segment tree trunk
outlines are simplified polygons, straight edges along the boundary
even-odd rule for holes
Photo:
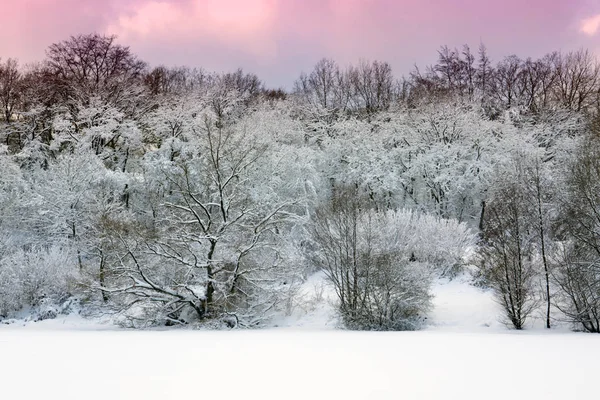
[[[207,272],[207,279],[206,294],[204,304],[204,313],[207,314],[213,302],[213,297],[215,290],[214,285],[214,281],[213,270],[211,265],[213,258],[217,242],[214,240],[210,240],[210,248],[207,257],[208,261]]]
[[[546,306],[546,328],[549,329],[551,328],[550,318],[551,310],[550,285],[550,279],[548,263],[546,253],[545,236],[545,232],[543,218],[542,201],[542,197],[539,166],[536,165],[536,174],[535,178],[536,188],[536,194],[538,218],[540,239],[542,259],[544,267],[546,290],[547,303]]]
[[[101,287],[104,288],[105,286],[105,259],[104,255],[102,251],[100,251],[100,255],[101,259],[100,260],[99,281]],[[102,297],[105,304],[108,300],[108,296],[106,292],[107,291],[102,290]]]

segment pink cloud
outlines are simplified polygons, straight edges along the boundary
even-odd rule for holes
[[[247,52],[253,55],[263,57],[273,57],[275,53],[275,46],[272,36],[273,21],[276,17],[272,0],[191,0],[187,2],[174,2],[152,0],[123,11],[106,29],[107,33],[117,35],[122,42],[131,43],[168,40],[175,46],[180,39],[187,45],[193,41],[204,43],[213,41],[218,42],[226,48]]]
[[[111,18],[114,0],[101,1],[91,0],[23,0],[19,1],[9,1],[4,4],[0,15],[0,57],[6,58],[10,57],[17,58],[24,62],[38,61],[44,58],[45,50],[49,45],[61,40],[68,39],[70,35],[99,31],[107,20]]]
[[[581,21],[581,26],[580,31],[588,35],[589,36],[594,36],[600,28],[600,14],[593,16],[585,19]]]

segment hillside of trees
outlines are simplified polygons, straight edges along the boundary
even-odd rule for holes
[[[0,59],[0,321],[28,309],[41,320],[77,309],[90,316],[108,313],[127,327],[197,324],[221,327],[260,327],[289,306],[299,285],[313,272],[323,269],[336,291],[340,316],[349,329],[419,329],[430,306],[432,279],[459,275],[468,264],[477,282],[493,290],[510,326],[522,330],[535,307],[547,309],[547,327],[557,320],[571,321],[575,329],[600,333],[600,63],[587,50],[549,54],[538,60],[510,56],[491,61],[483,44],[477,51],[441,47],[436,64],[397,78],[387,62],[362,60],[346,68],[327,58],[299,76],[292,91],[267,88],[258,76],[240,70],[220,74],[186,67],[150,67],[112,37],[93,34],[76,36],[50,46],[42,63],[25,66],[10,58]]]

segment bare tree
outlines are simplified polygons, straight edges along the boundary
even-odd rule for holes
[[[368,113],[383,111],[388,109],[392,101],[393,85],[393,77],[390,65],[384,62],[375,61],[371,63],[362,60],[357,67],[351,67],[348,73],[356,99],[358,110],[364,109]]]
[[[367,203],[360,200],[357,190],[350,187],[336,189],[332,202],[316,212],[311,229],[313,241],[316,247],[313,260],[317,265],[324,270],[335,289],[339,302],[339,311],[347,327],[354,329],[399,330],[415,329],[420,326],[424,314],[429,306],[429,283],[426,275],[417,263],[410,262],[404,243],[394,242],[400,235],[384,232],[386,226],[385,213],[381,214],[365,209]],[[408,238],[400,237],[399,242]]]
[[[193,71],[186,67],[182,67],[168,68],[164,66],[159,66],[152,69],[151,71],[144,75],[144,83],[148,88],[152,96],[172,94],[183,95],[194,85],[193,79],[196,73],[198,73],[197,77],[201,82],[204,75],[200,70]]]
[[[64,104],[76,99],[85,105],[93,95],[99,97],[124,111],[132,112],[137,94],[134,89],[141,83],[146,64],[135,57],[128,48],[117,44],[115,36],[104,36],[96,34],[73,36],[68,40],[53,44],[47,50],[46,72],[51,77],[52,90],[61,100]]]
[[[488,98],[492,84],[492,78],[493,72],[490,60],[487,54],[487,50],[484,44],[482,42],[479,47],[478,54],[478,64],[476,74],[476,80],[478,88],[481,93],[482,101],[484,101]]]
[[[550,287],[551,270],[550,265],[550,256],[549,251],[551,247],[549,236],[549,225],[550,221],[548,208],[551,203],[551,193],[550,189],[551,185],[550,181],[545,175],[543,171],[543,166],[540,160],[536,159],[532,164],[526,167],[525,171],[525,184],[528,189],[526,195],[530,204],[529,204],[535,215],[533,225],[537,231],[537,238],[539,242],[539,251],[542,259],[545,290],[546,310],[546,328],[551,328],[551,305],[552,301]]]
[[[523,329],[528,317],[535,308],[534,281],[536,274],[535,268],[531,261],[533,252],[532,240],[529,233],[528,211],[522,190],[517,183],[506,183],[500,188],[493,199],[487,206],[482,234],[483,240],[480,250],[483,272],[488,283],[494,290],[497,300],[503,308],[510,324],[516,329]]]
[[[474,99],[475,87],[476,74],[476,70],[474,66],[475,61],[475,57],[472,53],[468,45],[464,45],[462,53],[464,60],[461,60],[463,73],[463,78],[464,82],[461,86],[466,88],[467,97],[470,102]]]
[[[529,58],[522,63],[520,77],[523,96],[524,106],[535,112],[546,109],[548,105],[550,87],[554,84],[555,74],[550,59],[551,55],[540,60],[534,61]]]
[[[447,46],[443,46],[438,52],[438,62],[435,67],[435,71],[440,73],[445,84],[448,89],[452,90],[460,87],[460,72],[461,68],[460,63],[460,57],[457,50],[452,50]]]
[[[517,56],[513,55],[504,58],[496,67],[494,77],[494,82],[493,91],[497,99],[508,108],[515,106],[518,106],[521,99],[521,92],[522,88],[519,84],[519,78],[521,61]]]
[[[556,77],[554,88],[554,94],[556,99],[560,105],[571,110],[580,111],[593,104],[592,102],[596,100],[593,96],[597,93],[600,85],[600,65],[589,51],[585,50],[579,50],[565,54],[558,53],[553,59]]]
[[[3,63],[0,62],[0,105],[4,119],[9,124],[13,118],[13,114],[21,98],[21,93],[19,89],[21,77],[17,61],[13,59],[9,59]]]
[[[342,111],[347,107],[349,99],[349,82],[347,77],[333,60],[324,58],[317,63],[310,74],[303,73],[295,83],[295,92],[300,95],[313,107],[322,112],[331,113]]]
[[[236,90],[243,99],[253,99],[258,96],[263,88],[263,83],[255,74],[249,73],[244,73],[243,69],[239,69],[234,72],[224,74],[219,78],[221,85],[229,89]]]
[[[561,206],[559,225],[559,234],[564,239],[563,250],[558,259],[557,266],[554,276],[560,291],[561,298],[556,304],[570,321],[590,332],[600,332],[600,237],[599,233],[600,221],[600,159],[598,151],[598,138],[592,135],[579,150],[577,157],[572,163],[568,177],[568,189],[567,194]]]
[[[560,291],[557,306],[564,315],[579,328],[591,333],[600,333],[600,263],[596,257],[591,261],[583,261],[590,258],[588,254],[583,254],[573,249],[561,255],[558,269],[553,273],[554,281]]]
[[[225,120],[239,118],[250,104],[259,98],[263,85],[256,75],[252,74],[244,74],[242,70],[238,68],[237,72],[218,75],[213,75],[207,93],[212,110],[216,116],[218,124],[225,124],[231,122]]]

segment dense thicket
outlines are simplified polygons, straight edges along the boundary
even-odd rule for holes
[[[350,328],[407,329],[417,328],[429,306],[429,280],[436,276],[454,276],[474,251],[481,278],[495,291],[511,324],[520,329],[533,309],[542,303],[548,328],[552,319],[565,317],[587,331],[598,331],[600,287],[597,283],[598,236],[596,208],[598,111],[600,107],[600,67],[590,52],[553,53],[537,60],[509,56],[494,63],[482,45],[476,55],[466,46],[459,51],[442,46],[437,64],[398,79],[385,61],[362,61],[346,68],[324,58],[310,71],[300,75],[292,91],[267,89],[257,76],[239,71],[219,74],[188,68],[149,67],[113,38],[94,34],[77,36],[50,46],[43,62],[23,68],[12,58],[0,63],[0,317],[9,317],[26,308],[45,318],[78,305],[87,311],[112,311],[123,322],[136,326],[214,321],[231,325],[256,326],[287,307],[303,277],[317,268],[324,270],[337,291],[342,319]],[[551,315],[555,305],[563,313]]]

